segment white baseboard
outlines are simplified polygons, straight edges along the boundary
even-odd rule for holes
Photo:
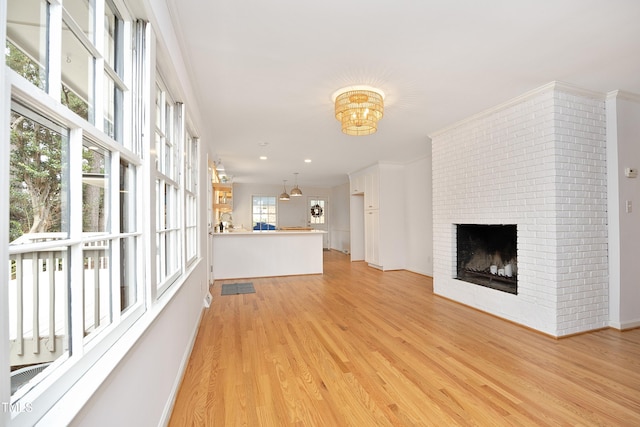
[[[620,322],[611,321],[609,322],[609,326],[615,329],[621,330],[622,331],[636,328],[640,327],[640,319],[637,320]]]
[[[181,386],[183,377],[188,365],[193,347],[195,343],[202,318],[204,314],[204,310],[202,310],[194,329],[188,346],[187,346],[183,355],[179,370],[177,374],[170,394],[160,419],[159,426],[163,427],[167,427],[169,423],[180,386]]]

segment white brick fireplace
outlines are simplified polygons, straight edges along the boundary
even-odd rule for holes
[[[607,200],[605,102],[602,96],[554,82],[486,112],[459,123],[432,136],[434,252],[434,293],[555,336],[560,336],[608,326]],[[515,224],[517,229],[518,294],[510,294],[456,279],[456,224]]]

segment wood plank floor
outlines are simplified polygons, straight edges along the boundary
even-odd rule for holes
[[[378,426],[527,425],[640,426],[640,329],[624,332],[605,330],[557,340],[433,295],[431,278],[404,271],[380,272],[360,262],[351,263],[347,255],[332,251],[324,253],[324,275],[252,279],[256,294],[220,296],[221,284],[235,281],[219,281],[212,287],[213,303],[204,313],[197,339],[172,414],[170,426]]]

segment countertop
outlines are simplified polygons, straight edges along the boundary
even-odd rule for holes
[[[326,234],[327,232],[323,230],[308,229],[304,229],[286,228],[288,229],[268,230],[256,230],[236,229],[232,229],[228,230],[226,229],[222,232],[215,232],[213,236],[225,236],[242,235],[265,236],[283,234],[291,235],[300,234],[308,235],[309,234]]]

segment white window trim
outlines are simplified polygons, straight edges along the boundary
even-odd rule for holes
[[[10,95],[10,86],[6,79],[6,68],[3,64],[0,68],[0,87],[5,95],[0,98],[0,129],[9,129]],[[9,324],[8,310],[4,309],[8,306],[8,287],[3,285],[0,289],[0,342],[9,344],[9,328],[5,326]],[[6,367],[10,364],[8,351],[4,351],[5,347],[0,346],[3,350],[0,354],[0,364],[3,368],[4,374],[0,373],[0,403],[10,402],[10,381]],[[10,156],[10,143],[0,143],[0,159],[6,159],[0,167],[0,188],[9,188],[10,183],[8,163]],[[0,209],[0,241],[9,242],[9,209]],[[4,261],[0,263],[0,277],[9,277],[8,263],[4,260],[9,259],[8,248],[4,243],[0,250],[0,255]],[[0,42],[2,46],[6,46],[6,19],[1,19],[0,24]],[[8,425],[10,421],[10,412],[0,410],[0,425]],[[0,191],[0,206],[9,206],[9,191]],[[7,1],[0,0],[0,16],[7,17]]]
[[[199,187],[198,183],[200,167],[200,141],[190,129],[185,134],[184,143],[185,147],[184,149],[185,153],[184,157],[185,163],[183,176],[184,182],[184,241],[183,245],[185,257],[185,266],[188,267],[199,257],[200,237],[198,231],[200,215],[200,204],[198,196],[198,191]],[[186,145],[195,144],[195,149],[194,158],[190,158],[191,146]],[[189,241],[189,233],[195,229],[195,241]],[[189,256],[189,245],[195,245],[195,250],[192,256]],[[189,175],[194,182],[191,183],[193,188],[188,188],[187,181]],[[193,225],[186,224],[190,219],[189,215],[195,215]],[[190,162],[189,168],[186,167],[186,162]],[[193,202],[193,206],[189,206],[189,201]],[[195,212],[190,212],[192,208]]]
[[[274,198],[275,200],[275,204],[274,204],[276,211],[273,215],[275,219],[274,221],[274,225],[277,229],[278,225],[278,215],[279,211],[278,206],[279,201],[277,196],[261,194],[255,194],[251,196],[251,226],[252,230],[254,226],[253,222],[254,214],[253,210],[254,208],[254,198],[257,197],[263,198],[265,197]],[[254,230],[257,231],[269,231],[267,230]]]
[[[156,97],[158,87],[161,93],[160,106],[161,104],[160,124],[155,124],[153,134],[153,144],[156,145],[156,136],[160,130],[161,142],[154,152],[155,166],[153,173],[154,195],[159,195],[157,185],[168,185],[177,191],[177,199],[171,201],[176,209],[170,214],[174,216],[171,226],[160,229],[158,223],[160,219],[159,202],[154,196],[154,205],[157,214],[153,217],[154,227],[153,247],[158,249],[157,238],[169,235],[171,239],[177,233],[176,240],[178,248],[171,248],[175,251],[170,258],[178,260],[178,265],[176,269],[168,273],[166,277],[159,278],[156,273],[163,264],[157,265],[158,258],[166,258],[165,253],[155,253],[154,262],[154,273],[156,288],[155,299],[160,298],[176,281],[184,272],[185,267],[184,256],[184,193],[183,162],[178,161],[183,156],[184,137],[184,109],[183,104],[174,101],[162,78],[161,73],[157,72],[153,95],[154,119],[157,115],[155,109],[158,104]],[[168,139],[172,151],[168,159],[168,164],[161,163],[167,160],[165,151],[166,139]],[[171,111],[167,115],[167,105]],[[177,176],[173,177],[174,172]]]
[[[111,347],[134,325],[141,320],[147,309],[144,297],[144,271],[137,269],[137,277],[139,285],[137,302],[124,312],[119,323],[112,323],[93,339],[83,342],[83,322],[79,321],[72,325],[72,340],[79,339],[80,343],[72,342],[73,355],[61,357],[54,362],[54,367],[25,397],[30,405],[31,412],[7,413],[13,425],[32,425],[52,407],[79,379],[84,377],[89,368],[102,358]],[[82,135],[86,134],[89,138],[99,141],[101,145],[113,152],[117,152],[133,165],[139,168],[136,185],[141,185],[139,176],[144,174],[141,160],[126,148],[105,138],[101,131],[86,122],[70,110],[60,109],[58,104],[47,94],[7,67],[3,67],[8,95],[3,99],[5,128],[8,129],[8,120],[12,99],[71,129],[69,144],[82,145]],[[3,244],[3,251],[7,260],[10,254],[28,251],[34,248],[58,247],[63,246],[76,248],[76,254],[72,253],[71,258],[76,257],[75,262],[83,263],[81,243],[85,240],[77,230],[70,230],[69,238],[61,241],[35,245],[22,245],[10,248]],[[134,233],[108,233],[95,238],[99,240],[113,240],[126,235],[143,236],[142,228]],[[72,305],[72,316],[82,320],[82,307],[76,304],[76,310]],[[0,373],[0,379],[8,390],[9,372]],[[17,393],[3,402],[18,402],[22,395]],[[2,176],[8,189],[9,172],[7,167]],[[5,313],[0,321],[8,325],[8,310],[0,310]],[[5,307],[9,304],[6,287],[2,293]],[[82,224],[82,219],[70,217],[70,223]],[[81,160],[70,158],[70,168],[74,163],[80,166]],[[75,153],[81,157],[81,149],[70,150],[71,154]],[[138,256],[142,256],[142,248],[137,247]],[[136,211],[141,212],[142,206],[139,202]],[[3,215],[7,216],[5,224],[9,223],[7,213],[3,210]],[[78,211],[71,206],[72,215]],[[70,190],[82,194],[81,189]],[[7,275],[6,263],[2,263]],[[8,335],[4,343],[9,343]],[[5,366],[10,365],[7,358]],[[72,287],[83,281],[77,281]],[[8,149],[10,144],[3,144]],[[7,233],[6,225],[2,228]]]

